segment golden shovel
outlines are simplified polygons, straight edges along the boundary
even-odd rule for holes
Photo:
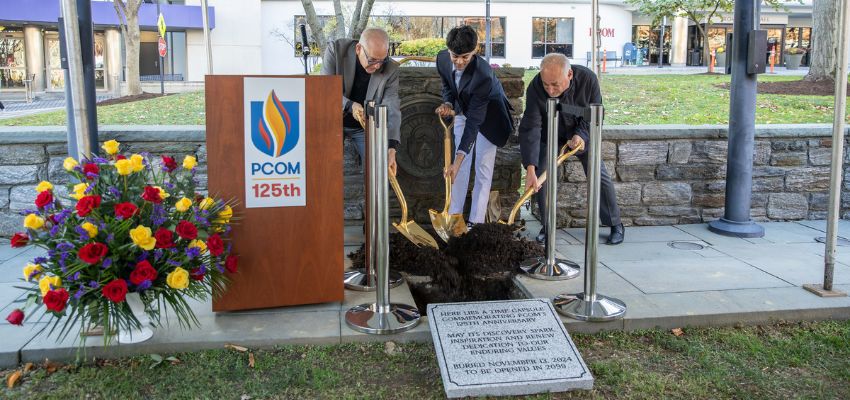
[[[446,242],[448,242],[450,236],[458,236],[467,232],[467,228],[462,214],[449,214],[448,210],[450,205],[452,184],[450,177],[445,176],[445,191],[446,195],[443,211],[439,212],[433,209],[429,209],[429,215],[433,226],[438,236]],[[451,165],[451,158],[452,152],[450,128],[454,125],[454,120],[447,126],[442,117],[438,116],[440,122],[444,129],[444,175]]]
[[[392,188],[398,198],[402,211],[401,221],[397,223],[393,222],[393,226],[404,236],[413,243],[418,246],[426,245],[435,248],[439,248],[435,239],[413,220],[407,220],[408,210],[405,198],[393,171],[388,171],[388,178]],[[361,124],[365,128],[365,122],[360,114],[353,115]]]
[[[524,203],[535,193],[535,187],[529,187],[515,204],[511,210],[507,222],[501,221],[500,219],[499,223],[513,225],[519,210]],[[565,144],[562,148],[560,154],[557,159],[557,165],[560,166],[565,160],[583,149],[583,144],[567,152],[567,145]],[[537,179],[538,184],[542,185],[546,180],[548,174],[544,171]]]

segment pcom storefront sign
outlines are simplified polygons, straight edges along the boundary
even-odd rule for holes
[[[244,77],[244,105],[245,191],[246,195],[245,204],[246,208],[306,206],[306,173],[304,116],[305,112],[305,81],[300,78],[260,78]]]

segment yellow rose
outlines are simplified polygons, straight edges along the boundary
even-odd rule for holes
[[[167,284],[172,288],[180,290],[185,289],[189,286],[189,272],[183,268],[177,267],[172,271],[168,274],[166,280]]]
[[[129,231],[130,236],[135,245],[145,250],[152,250],[155,246],[156,240],[152,236],[151,229],[144,226],[140,225],[135,228]]]
[[[119,175],[125,176],[131,174],[134,169],[133,165],[131,161],[126,159],[122,159],[115,162],[115,166]]]
[[[70,171],[74,169],[78,164],[76,160],[75,159],[71,157],[67,157],[63,162],[63,168],[68,171]]]
[[[54,187],[50,182],[46,181],[42,181],[37,185],[36,189],[37,193],[40,193],[45,191],[52,190]]]
[[[195,239],[190,242],[188,246],[189,248],[196,247],[200,249],[200,253],[205,253],[207,250],[207,246],[204,241],[197,239]]]
[[[74,194],[68,195],[71,197],[78,200],[85,196],[85,193],[88,188],[88,184],[84,183],[75,184],[73,188]]]
[[[200,209],[204,210],[208,209],[214,205],[215,203],[213,199],[209,197],[205,197],[200,203],[199,206]]]
[[[218,213],[219,217],[223,219],[228,220],[232,217],[233,213],[232,209],[229,205],[225,205],[223,209]]]
[[[52,277],[43,277],[39,282],[39,286],[42,296],[46,295],[49,290],[54,289],[60,288],[62,283],[61,279],[57,275]]]
[[[24,227],[35,230],[40,228],[45,224],[45,220],[37,215],[33,214],[28,214],[24,220]]]
[[[129,160],[131,161],[133,169],[133,172],[138,172],[144,169],[144,159],[141,155],[137,154],[133,154],[130,158]]]
[[[120,143],[117,141],[113,139],[113,140],[106,141],[102,146],[102,147],[109,155],[113,155],[119,152],[119,147]]]
[[[170,196],[165,190],[158,186],[151,186],[154,188],[158,190],[159,192],[160,198],[164,200],[165,199]]]
[[[94,238],[97,236],[98,232],[98,228],[94,224],[87,222],[86,222],[81,225],[82,228],[88,232],[90,238]]]
[[[43,272],[43,268],[40,264],[36,264],[28,263],[23,270],[23,274],[25,281],[29,281],[32,279],[37,279],[41,276],[41,272]]]
[[[192,201],[189,199],[184,197],[175,203],[175,207],[177,211],[182,212],[186,212],[192,205]]]
[[[183,167],[187,170],[191,170],[197,165],[197,161],[195,157],[194,156],[190,156],[186,155],[183,161]]]

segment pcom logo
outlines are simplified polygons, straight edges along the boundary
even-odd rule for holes
[[[297,145],[299,138],[299,103],[295,101],[287,101],[281,102],[272,89],[265,101],[250,101],[251,116],[252,143],[261,152],[272,157],[279,157],[290,151]]]

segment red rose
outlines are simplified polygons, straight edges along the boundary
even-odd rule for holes
[[[216,256],[221,255],[224,251],[224,244],[222,240],[218,234],[214,234],[208,238],[206,243],[209,251],[211,255]]]
[[[190,222],[186,221],[180,221],[176,227],[176,231],[179,236],[184,239],[191,240],[195,239],[197,236],[197,229],[195,225]]]
[[[122,160],[126,159],[126,156],[122,155],[123,154],[119,154],[115,156],[115,159],[118,160]]]
[[[160,204],[162,202],[162,198],[160,196],[160,190],[151,186],[147,186],[144,188],[144,192],[141,197],[145,200],[156,204]]]
[[[128,289],[126,281],[122,279],[116,279],[106,284],[102,289],[102,295],[111,301],[115,303],[123,302],[128,291]]]
[[[225,267],[228,272],[232,273],[236,273],[237,271],[237,257],[233,255],[228,255],[226,258],[225,263]]]
[[[203,280],[205,276],[205,271],[200,268],[195,268],[190,271],[190,278],[197,281],[201,281]]]
[[[174,159],[174,158],[163,155],[162,158],[163,165],[166,172],[171,172],[178,168],[178,165]]]
[[[54,198],[52,192],[48,190],[39,193],[35,201],[36,206],[39,208],[43,208],[49,204],[53,203]]]
[[[89,264],[95,264],[101,261],[101,260],[108,252],[108,247],[101,243],[89,243],[84,246],[78,251],[78,255],[80,259]]]
[[[91,163],[87,163],[83,165],[83,172],[87,179],[94,179],[91,177],[89,177],[89,174],[98,175],[99,173],[99,168],[97,164]]]
[[[28,234],[19,232],[14,234],[10,241],[11,248],[17,248],[27,246],[29,239]]]
[[[65,307],[70,296],[68,292],[63,288],[48,291],[44,296],[43,301],[47,309],[58,313],[63,311]]]
[[[155,248],[171,248],[175,246],[173,235],[171,231],[165,228],[160,228],[154,233],[154,237],[156,241]]]
[[[130,218],[135,215],[138,211],[138,207],[132,203],[128,202],[120,203],[114,205],[115,216],[124,219]]]
[[[101,197],[98,195],[83,196],[76,204],[76,209],[79,216],[84,217],[88,215],[92,210],[99,207],[101,203]]]
[[[19,309],[14,309],[6,318],[6,319],[10,324],[22,326],[23,321],[24,319],[24,315],[23,311]]]
[[[157,272],[147,260],[145,260],[136,264],[135,269],[131,272],[130,277],[130,281],[135,285],[139,285],[146,280],[153,281],[157,278],[158,275]]]

